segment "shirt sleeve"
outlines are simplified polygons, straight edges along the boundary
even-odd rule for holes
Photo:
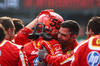
[[[20,45],[24,45],[30,41],[29,38],[28,38],[30,33],[32,33],[32,30],[29,29],[25,27],[26,28],[21,29],[18,34],[15,35],[14,40],[15,43]]]
[[[56,56],[50,55],[51,54],[46,55],[45,59],[47,63],[55,66],[60,66],[64,64],[69,65],[71,64],[69,62],[73,61],[72,60],[73,55],[74,55],[73,51],[69,54]]]

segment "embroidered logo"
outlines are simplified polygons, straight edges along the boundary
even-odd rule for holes
[[[40,40],[37,45],[40,46]]]
[[[40,59],[41,58],[36,57],[38,58],[35,58],[34,62],[33,60],[34,66],[37,66],[38,62]]]
[[[38,54],[36,53],[38,52],[33,50],[31,53],[31,55]]]
[[[97,39],[96,42],[97,46],[98,45],[100,44],[100,39]]]

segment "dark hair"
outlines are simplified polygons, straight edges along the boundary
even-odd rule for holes
[[[0,25],[1,23],[4,27],[6,31],[7,31],[10,27],[13,32],[14,25],[11,18],[9,17],[1,17],[0,20]]]
[[[96,16],[94,17],[92,17],[89,21],[87,25],[89,31],[91,28],[94,33],[94,35],[96,35],[100,33],[100,17]]]
[[[68,20],[64,21],[62,24],[61,22],[61,27],[66,28],[70,29],[69,30],[70,33],[71,31],[71,35],[78,35],[79,31],[79,25],[76,21],[72,20]]]
[[[0,42],[3,41],[6,35],[6,32],[3,26],[2,25],[1,23],[0,25]]]
[[[15,33],[16,33],[25,26],[24,25],[24,24],[22,20],[15,18],[12,19],[16,29],[15,28]]]

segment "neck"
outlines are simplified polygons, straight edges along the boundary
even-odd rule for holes
[[[62,50],[66,50],[68,48],[72,46],[62,46]]]
[[[65,43],[67,44],[62,46],[62,50],[65,50],[73,46],[75,42],[73,41],[69,43]]]

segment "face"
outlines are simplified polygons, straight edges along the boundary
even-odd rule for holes
[[[60,27],[58,35],[58,39],[59,43],[63,46],[69,46],[69,45],[71,41],[69,30],[68,28],[64,28]]]

